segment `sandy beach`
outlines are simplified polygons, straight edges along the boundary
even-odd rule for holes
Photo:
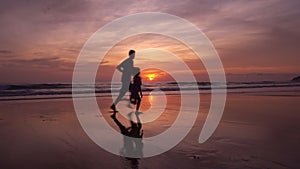
[[[0,101],[0,160],[0,168],[6,169],[25,168],[73,169],[114,168],[160,168],[164,169],[175,168],[193,169],[206,168],[270,168],[274,169],[299,168],[300,147],[299,122],[300,118],[299,111],[300,92],[271,93],[261,93],[235,94],[228,94],[227,102],[221,123],[211,138],[203,144],[198,144],[198,138],[209,108],[210,102],[209,94],[201,95],[200,111],[194,126],[186,138],[178,145],[169,151],[157,156],[139,159],[135,162],[120,156],[113,155],[97,146],[86,134],[81,127],[74,111],[72,99],[51,99],[8,101]],[[155,121],[143,124],[144,137],[149,137],[161,133],[172,124],[176,116],[180,95],[167,95],[168,104],[163,114]],[[98,97],[97,101],[102,112],[108,112],[94,118],[105,118],[111,126],[119,130],[110,117],[111,113],[108,108],[112,99],[108,97]],[[149,108],[147,104],[148,96],[144,96],[141,111]],[[126,119],[117,114],[125,125],[129,125]]]
[[[1,43],[0,52],[0,169],[300,169],[300,46],[300,0],[233,1],[229,0],[150,0],[140,1],[102,0],[1,0],[0,21],[1,25],[0,38]]]

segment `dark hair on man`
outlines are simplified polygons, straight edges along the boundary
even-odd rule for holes
[[[130,56],[132,54],[135,53],[135,50],[130,50],[129,53]]]

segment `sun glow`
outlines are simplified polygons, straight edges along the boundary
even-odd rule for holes
[[[146,75],[150,81],[154,80],[155,79],[157,75],[155,74],[148,74]]]

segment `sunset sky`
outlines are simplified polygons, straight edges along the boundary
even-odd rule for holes
[[[201,29],[213,43],[221,59],[229,80],[243,79],[260,80],[287,80],[300,73],[300,28],[300,1],[295,0],[251,1],[207,1],[163,0],[141,1],[116,0],[112,1],[82,0],[26,0],[22,1],[16,0],[1,1],[0,18],[1,27],[0,36],[0,83],[47,83],[62,82],[67,83],[71,82],[74,65],[81,49],[89,37],[101,27],[120,17],[140,12],[162,12],[176,15],[189,21]],[[205,77],[205,70],[201,63],[188,48],[181,43],[173,39],[159,35],[148,34],[131,37],[119,43],[106,55],[102,64],[103,71],[113,73],[117,64],[127,57],[129,48],[137,50],[136,65],[149,63],[149,60],[143,62],[144,56],[139,57],[139,51],[148,48],[156,48],[169,51],[182,58],[193,71],[198,80]],[[112,77],[103,75],[99,72],[99,81],[110,81]],[[160,80],[170,80],[164,73],[153,70],[157,75],[162,76]],[[172,61],[173,60],[166,60],[166,65]],[[150,60],[158,56],[153,56]]]

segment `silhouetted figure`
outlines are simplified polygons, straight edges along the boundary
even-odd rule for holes
[[[142,143],[143,134],[142,125],[139,116],[139,112],[134,113],[136,114],[137,123],[133,122],[132,117],[132,112],[128,114],[130,121],[131,127],[127,127],[127,128],[116,118],[116,114],[115,111],[111,117],[118,126],[120,130],[121,134],[123,134],[124,135],[123,140],[123,146],[120,151],[120,154],[126,156],[134,156],[142,158],[143,156],[143,141]],[[132,169],[138,169],[138,158],[131,158],[127,157],[126,159],[130,160]],[[140,139],[133,139],[135,138],[142,138]]]
[[[134,78],[133,79],[133,83],[130,83],[129,91],[131,92],[130,97],[130,101],[132,104],[136,104],[136,111],[138,111],[140,106],[141,100],[141,99],[143,96],[141,88],[142,83],[141,78],[139,75],[140,75],[140,69],[138,68],[134,68],[133,71]]]
[[[121,73],[122,71],[122,76],[121,83],[122,81],[122,86],[119,92],[119,94],[115,101],[114,102],[111,106],[110,108],[115,112],[117,112],[116,107],[116,106],[122,98],[126,93],[128,90],[130,84],[132,72],[133,66],[134,65],[133,60],[135,57],[135,52],[134,50],[130,50],[129,53],[129,58],[128,58],[122,62],[122,63],[117,66],[117,71],[118,69]]]

